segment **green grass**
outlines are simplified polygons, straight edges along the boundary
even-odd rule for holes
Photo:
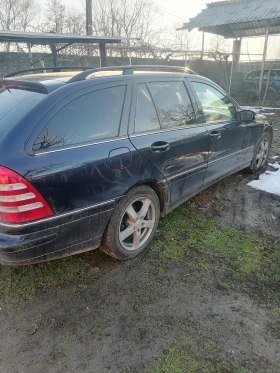
[[[199,325],[193,324],[185,325],[181,323],[176,323],[176,336],[173,342],[169,345],[160,358],[157,358],[155,362],[146,367],[144,373],[256,373],[256,369],[249,361],[242,361],[233,357],[226,358],[222,357],[222,348],[216,343],[204,334],[204,330]],[[259,368],[258,373],[276,373],[276,370],[260,370]]]
[[[213,272],[219,276],[220,289],[229,290],[233,282],[244,283],[248,285],[257,285],[257,291],[268,300],[272,300],[275,306],[280,304],[280,293],[279,289],[280,277],[280,255],[279,244],[268,243],[258,237],[253,233],[241,231],[231,228],[222,229],[216,226],[214,221],[205,218],[194,208],[189,203],[178,208],[172,213],[163,218],[160,222],[158,235],[151,246],[151,251],[153,256],[159,258],[164,265],[171,263],[182,263],[187,266],[189,270],[196,271],[200,270],[209,272]]]
[[[150,247],[148,257],[157,262],[158,276],[163,276],[167,267],[171,264],[179,264],[186,268],[186,276],[192,273],[202,271],[215,273],[219,290],[230,291],[236,282],[244,284],[263,301],[269,303],[276,310],[280,310],[280,293],[279,289],[280,277],[280,252],[278,243],[266,244],[263,239],[257,238],[253,234],[231,228],[223,229],[216,226],[214,221],[205,218],[194,208],[189,204],[185,204],[161,219],[158,232]],[[45,292],[60,289],[75,281],[80,286],[84,286],[78,280],[84,273],[84,269],[92,265],[93,255],[89,253],[42,264],[16,268],[0,267],[0,306],[4,303],[16,304],[32,298],[38,290]],[[135,296],[135,307],[140,308],[143,301],[139,293],[139,297]]]
[[[261,259],[261,251],[262,247],[252,235],[232,229],[218,229],[215,225],[214,221],[205,219],[199,215],[196,209],[188,205],[177,208],[172,214],[166,216],[160,223],[160,229],[157,240],[152,245],[152,250],[164,261],[182,261],[189,257],[195,258],[199,253],[200,259],[198,265],[206,270],[213,270],[213,263],[209,262],[209,258],[215,256],[220,259],[230,260],[230,264],[239,274],[240,278],[244,278],[257,268]],[[209,254],[207,259],[204,254]]]
[[[75,256],[67,258],[40,264],[14,268],[12,267],[0,266],[0,304],[2,303],[17,304],[32,298],[38,289],[45,291],[56,290],[75,280],[82,274],[83,270],[86,266],[86,258],[83,256]]]
[[[228,368],[229,364],[218,357],[219,352],[220,350],[216,343],[204,336],[202,332],[198,333],[197,326],[190,324],[186,325],[182,323],[177,323],[173,327],[176,337],[172,343],[168,347],[161,358],[156,363],[146,368],[144,373],[209,373],[220,372],[227,373],[231,372]]]

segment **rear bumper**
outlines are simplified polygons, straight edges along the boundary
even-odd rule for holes
[[[30,223],[18,225],[0,224],[0,263],[8,265],[22,265],[45,261],[93,249],[100,245],[103,233],[114,209],[115,201],[112,200],[105,203],[88,208]]]

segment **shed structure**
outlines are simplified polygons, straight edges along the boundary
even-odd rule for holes
[[[227,1],[219,1],[207,4],[207,8],[203,10],[195,17],[184,23],[180,30],[191,30],[196,28],[200,31],[223,36],[225,38],[231,38],[235,39],[233,47],[233,70],[236,70],[240,58],[241,42],[242,37],[248,37],[265,36],[259,91],[261,91],[262,82],[267,50],[268,36],[280,34],[280,0],[229,0]]]
[[[106,44],[111,44],[120,43],[123,41],[128,41],[132,39],[130,39],[119,37],[106,37],[102,36],[82,35],[61,34],[57,33],[45,33],[29,32],[0,30],[0,43],[25,43],[29,46],[38,45],[49,45],[53,55],[54,67],[57,63],[57,53],[63,49],[73,44],[98,44],[100,52],[100,67],[106,66]]]

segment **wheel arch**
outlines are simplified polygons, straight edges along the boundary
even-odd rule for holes
[[[273,137],[273,130],[272,126],[266,126],[264,130],[264,133],[268,133],[271,137],[272,139]]]
[[[157,195],[159,199],[160,205],[160,211],[162,216],[164,216],[166,214],[167,196],[165,190],[161,184],[159,182],[155,181],[147,181],[140,185],[146,185],[153,189]]]
[[[150,180],[143,180],[132,186],[131,188],[126,191],[125,195],[133,189],[139,186],[145,185],[151,188],[156,193],[159,200],[161,216],[167,215],[166,214],[166,208],[168,201],[168,188],[164,188],[164,187],[161,182],[152,179]]]

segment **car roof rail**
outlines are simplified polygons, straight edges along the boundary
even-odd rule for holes
[[[124,66],[119,66],[105,67],[87,70],[76,75],[70,79],[67,83],[71,83],[81,81],[86,79],[90,75],[96,72],[117,71],[121,71],[123,75],[133,75],[135,71],[152,71],[171,72],[186,73],[198,75],[196,73],[188,68],[176,66],[156,65],[126,65]]]
[[[91,70],[94,68],[92,67],[76,67],[78,66],[72,67],[66,67],[60,66],[62,67],[46,67],[34,68],[26,69],[18,71],[13,72],[8,74],[3,77],[7,78],[12,77],[20,75],[27,73],[33,73],[33,74],[37,73],[52,72],[71,71],[80,71]]]

